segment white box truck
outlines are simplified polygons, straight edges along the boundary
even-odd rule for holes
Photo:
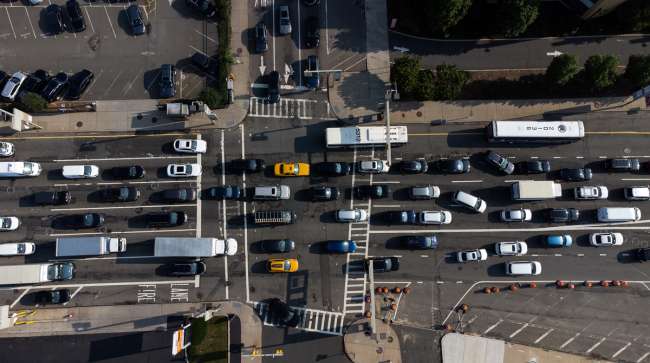
[[[0,162],[0,177],[21,177],[36,176],[40,175],[42,169],[40,164],[33,162],[13,161],[11,162]]]
[[[13,285],[39,283],[53,281],[69,280],[73,278],[75,267],[73,263],[69,262],[63,262],[59,263],[50,263],[0,266],[0,285]]]
[[[552,181],[534,181],[517,181],[512,184],[512,198],[515,200],[538,200],[558,198],[562,196],[562,192],[561,185]]]
[[[107,255],[107,254],[126,251],[126,238],[122,238],[103,236],[85,236],[83,237],[62,237],[56,239],[56,257],[89,256]]]
[[[154,257],[211,257],[219,255],[234,255],[237,251],[237,241],[232,238],[224,240],[213,238],[195,238],[173,237],[156,237],[154,243]]]

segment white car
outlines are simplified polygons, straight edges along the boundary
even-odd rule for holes
[[[6,243],[0,244],[0,256],[30,255],[35,252],[35,244],[30,242],[22,242],[20,243]]]
[[[643,201],[650,200],[650,188],[647,186],[633,186],[629,187],[624,187],[624,195],[626,200]]]
[[[384,160],[368,160],[366,161],[361,161],[357,162],[357,171],[360,173],[370,174],[387,173],[389,172],[390,168],[388,161]]]
[[[608,191],[607,187],[603,186],[582,186],[574,188],[574,195],[576,200],[586,200],[607,199],[608,197]]]
[[[81,179],[94,178],[99,175],[99,168],[95,165],[65,165],[62,169],[62,173],[65,178],[70,179]]]
[[[15,72],[12,76],[7,82],[4,87],[2,91],[1,96],[11,101],[13,101],[18,93],[21,86],[28,76],[21,72]]]
[[[15,147],[12,143],[6,142],[0,142],[0,156],[5,157],[9,157],[14,155],[15,153]]]
[[[526,254],[528,249],[526,242],[520,241],[515,241],[513,242],[499,242],[495,244],[495,251],[497,255],[502,256],[521,256]]]
[[[507,209],[502,211],[501,212],[501,220],[505,222],[517,222],[532,221],[532,211],[529,209]]]
[[[19,228],[20,224],[20,222],[18,218],[14,216],[7,216],[5,217],[0,217],[0,231],[13,231]]]
[[[419,213],[418,212],[417,223],[425,225],[431,224],[435,224],[439,225],[444,224],[450,224],[452,221],[452,214],[448,211],[423,211]]]
[[[477,249],[475,250],[468,250],[457,252],[457,258],[458,262],[483,261],[487,259],[487,253],[486,249]]]
[[[176,139],[173,144],[173,147],[176,152],[183,153],[194,153],[192,154],[201,153],[205,153],[207,150],[207,143],[205,140],[189,139]]]
[[[362,209],[340,209],[335,213],[335,218],[337,222],[348,223],[367,221],[368,217],[367,211]]]
[[[279,19],[280,29],[279,27],[280,34],[284,35],[291,34],[292,30],[291,22],[290,18],[289,7],[287,6],[280,6],[279,9]]]
[[[172,177],[196,177],[201,175],[202,171],[200,165],[195,163],[189,164],[169,164],[167,167],[167,176]]]
[[[619,246],[623,244],[624,240],[622,233],[592,233],[589,238],[591,245],[596,247],[603,246]]]

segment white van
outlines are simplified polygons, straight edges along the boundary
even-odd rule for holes
[[[0,162],[0,177],[15,177],[36,176],[40,175],[42,169],[40,163],[30,162],[15,161],[13,162]]]
[[[35,244],[31,242],[22,242],[20,243],[4,243],[0,244],[0,256],[30,255],[35,252]]]
[[[537,261],[510,261],[505,263],[505,270],[506,274],[512,276],[535,275],[540,275],[542,271],[541,264]]]
[[[64,165],[62,171],[63,176],[68,179],[75,179],[94,178],[99,175],[99,168],[94,165]]]
[[[259,186],[254,188],[253,199],[258,200],[285,200],[290,198],[290,190],[289,186],[283,185],[277,185],[273,186]]]
[[[479,213],[483,213],[486,210],[487,206],[486,202],[479,198],[475,196],[462,191],[458,191],[454,193],[452,199],[453,201],[467,208]]]
[[[637,221],[641,219],[641,212],[639,208],[635,207],[602,207],[597,209],[597,220],[600,222],[616,222]]]

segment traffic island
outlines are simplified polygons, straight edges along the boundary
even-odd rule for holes
[[[228,318],[224,316],[215,316],[206,321],[203,317],[196,318],[191,320],[191,344],[188,350],[189,363],[228,363]]]
[[[344,346],[345,352],[349,359],[356,363],[373,363],[382,362],[401,363],[401,358],[399,338],[396,333],[390,325],[381,320],[376,320],[376,334],[371,333],[371,324],[370,319],[360,319],[351,324],[346,330],[344,337]]]

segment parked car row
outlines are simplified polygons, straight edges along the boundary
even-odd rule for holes
[[[70,100],[78,100],[94,79],[94,74],[90,71],[85,69],[71,76],[63,72],[60,72],[52,76],[45,70],[40,69],[28,74],[20,71],[16,72],[9,78],[6,73],[0,71],[0,85],[2,98],[8,101],[23,101],[27,94],[32,93],[37,94],[44,98],[47,102],[51,102],[59,100],[63,98]]]

